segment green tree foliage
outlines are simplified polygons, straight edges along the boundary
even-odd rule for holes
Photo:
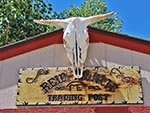
[[[50,14],[52,10],[51,5],[52,4],[47,4],[42,0],[0,0],[0,46],[7,45],[5,44],[13,43],[20,40],[39,34],[43,32],[50,31],[51,29],[50,27],[39,25],[35,23],[33,23],[33,19],[50,19]]]
[[[50,27],[42,25],[37,24],[33,22],[33,19],[50,19],[75,17],[79,16],[84,17],[86,17],[94,15],[104,14],[108,12],[107,10],[107,6],[104,0],[86,0],[80,8],[76,6],[72,6],[70,10],[64,10],[63,12],[59,13],[52,11],[52,7],[51,4],[45,2],[45,0],[0,0],[0,46],[2,46],[8,44],[13,43],[20,40],[25,39],[29,37],[34,36],[41,33],[50,31],[56,29],[56,27]],[[92,26],[111,31],[116,32],[120,32],[121,30],[122,25],[122,21],[115,15],[110,18],[104,20],[100,22],[93,24]]]
[[[62,12],[59,14],[59,18],[63,18],[76,17],[80,16],[81,17],[86,17],[95,15],[104,14],[109,12],[111,12],[107,10],[107,5],[104,0],[85,0],[85,1],[81,7],[81,8],[78,7],[73,5],[71,8],[71,10],[66,10]],[[121,19],[116,15],[114,15],[109,18],[96,23],[91,26],[99,28],[106,30],[114,32],[121,32],[122,23],[123,23]]]

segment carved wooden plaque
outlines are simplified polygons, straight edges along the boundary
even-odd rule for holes
[[[83,77],[79,79],[75,79],[73,76],[72,70],[70,68],[66,67],[58,67],[56,68],[34,68],[20,69],[20,73],[18,83],[18,88],[16,104],[18,106],[25,106],[34,105],[32,106],[41,105],[93,105],[97,105],[124,104],[143,104],[142,86],[141,85],[140,71],[139,67],[127,67],[111,68],[89,67],[84,68]]]

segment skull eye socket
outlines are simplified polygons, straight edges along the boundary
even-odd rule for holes
[[[70,49],[71,49],[71,48],[67,42],[67,41],[63,39],[63,43],[65,47],[65,48]]]
[[[89,43],[89,38],[87,38],[86,41],[86,43]]]
[[[68,31],[67,30],[66,35],[68,35],[72,32],[70,31]]]
[[[66,45],[68,43],[64,40],[63,39],[63,44]]]

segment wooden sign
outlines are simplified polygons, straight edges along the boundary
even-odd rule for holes
[[[87,67],[85,68],[83,73],[83,77],[79,79],[75,79],[73,75],[73,73],[71,69],[67,67],[63,67],[59,68],[58,67],[56,68],[36,68],[20,69],[20,74],[18,82],[18,88],[16,104],[17,106],[40,105],[89,105],[93,104],[96,105],[125,104],[143,104],[143,99],[141,82],[140,73],[139,67],[125,67],[113,68],[107,69],[109,68],[91,67]]]

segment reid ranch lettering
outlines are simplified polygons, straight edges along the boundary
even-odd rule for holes
[[[48,80],[46,80],[48,81],[43,83],[39,86],[42,87],[43,92],[46,93],[52,89],[56,86],[67,81],[68,79],[67,75],[64,73],[60,73],[62,74],[57,75],[52,78],[51,78]]]
[[[113,92],[118,88],[118,84],[117,84],[113,81],[110,79],[105,76],[107,75],[103,75],[96,72],[92,74],[89,69],[88,71],[88,69],[83,72],[83,77],[77,80],[71,81],[69,82],[71,83],[67,83],[69,84],[63,87],[56,87],[62,85],[64,83],[68,82],[69,80],[69,78],[67,74],[63,73],[60,74],[55,76],[52,78],[51,78],[45,82],[44,82],[39,86],[43,89],[42,90],[45,94],[49,92],[50,90],[54,90],[54,88],[60,89],[61,90],[65,90],[72,91],[72,89],[76,89],[76,91],[82,91],[83,86],[84,87],[86,87],[90,90],[96,91],[97,90],[101,90],[101,88],[97,86],[89,86],[85,83],[83,81],[91,82],[101,85],[102,88],[109,92]]]

